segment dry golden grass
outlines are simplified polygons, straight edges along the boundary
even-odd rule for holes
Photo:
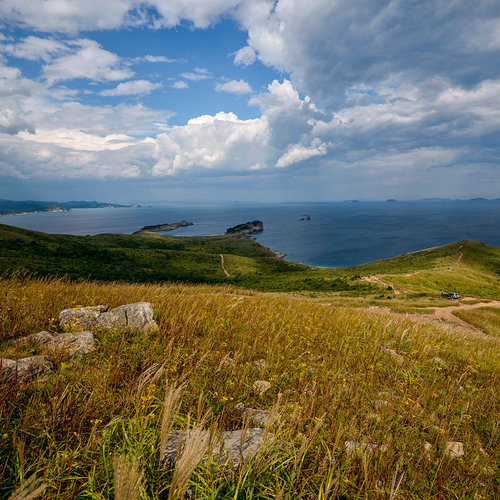
[[[288,445],[257,458],[238,470],[201,462],[187,482],[192,498],[343,498],[494,498],[498,490],[499,432],[499,382],[500,351],[498,343],[432,321],[383,315],[374,310],[332,306],[299,297],[260,294],[227,287],[191,286],[170,284],[159,286],[67,282],[63,280],[5,279],[0,282],[0,331],[3,338],[2,353],[17,354],[11,339],[45,329],[54,331],[59,310],[76,305],[107,304],[111,307],[144,300],[152,302],[159,325],[158,332],[96,331],[96,351],[82,360],[57,360],[56,371],[27,383],[0,383],[0,496],[7,496],[16,488],[16,479],[43,469],[48,486],[44,498],[111,498],[113,454],[140,457],[145,479],[143,498],[167,498],[172,484],[172,471],[158,467],[158,457],[166,434],[162,427],[166,380],[173,387],[184,386],[178,415],[168,419],[168,429],[186,428],[187,414],[203,415],[207,409],[214,414],[209,424],[224,430],[241,429],[245,421],[235,405],[242,401],[247,407],[270,409],[279,402],[278,439]],[[464,442],[465,456],[450,460],[444,452],[448,441]],[[347,453],[344,442],[369,443],[373,452]],[[256,380],[268,380],[272,388],[260,397],[251,388]],[[391,348],[405,359],[400,367],[386,351]],[[258,367],[252,362],[265,358],[266,367]],[[426,442],[431,444],[430,453],[423,447]],[[230,356],[234,363],[222,362]]]

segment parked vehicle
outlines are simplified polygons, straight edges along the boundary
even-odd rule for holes
[[[441,291],[441,298],[454,299],[459,299],[460,297],[460,295],[456,292],[445,292]]]

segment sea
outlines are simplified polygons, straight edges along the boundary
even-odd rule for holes
[[[351,202],[313,203],[275,203],[171,204],[122,208],[102,208],[80,209],[59,213],[32,213],[24,215],[0,217],[0,223],[55,234],[92,235],[103,233],[132,233],[146,226],[185,220],[193,222],[192,226],[180,228],[167,234],[181,236],[210,235],[223,234],[227,228],[249,221],[260,220],[264,222],[264,231],[254,235],[256,241],[278,252],[286,255],[285,259],[315,266],[332,267],[352,266],[465,239],[478,240],[493,246],[500,246],[500,200],[432,201]],[[310,220],[304,215],[309,214]]]

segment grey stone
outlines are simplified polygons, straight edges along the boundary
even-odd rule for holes
[[[264,429],[256,428],[248,428],[250,429],[231,431],[225,431],[213,437],[212,446],[207,446],[210,454],[210,459],[219,464],[223,464],[229,461],[233,467],[237,467],[242,463],[250,460],[267,444],[277,445],[273,434],[266,433]],[[161,463],[167,467],[173,467],[181,454],[183,444],[190,431],[174,431],[168,438],[162,454]],[[210,438],[210,431],[204,431],[203,441],[204,445],[208,445]]]
[[[458,458],[464,456],[464,452],[463,443],[461,442],[447,442],[446,444],[445,451],[446,455],[450,458]]]
[[[389,448],[385,445],[379,445],[374,443],[368,442],[345,441],[344,446],[345,444],[346,453],[348,457],[352,458],[358,455],[366,454],[371,455],[377,451],[382,452],[387,452]]]
[[[257,409],[251,408],[245,408],[243,413],[245,417],[249,418],[255,424],[265,426],[272,424],[271,412],[268,410]]]
[[[424,450],[424,458],[425,456],[426,460],[431,461],[432,457],[431,454],[433,450],[433,448],[432,444],[428,442],[424,442],[423,446]]]
[[[100,305],[94,306],[79,307],[62,310],[59,314],[59,323],[63,328],[70,329],[82,329],[96,327],[101,314],[107,311],[108,307],[104,305]]]
[[[0,371],[2,375],[10,379],[23,379],[50,371],[53,369],[53,365],[49,359],[46,356],[38,355],[16,360],[0,358]]]
[[[400,399],[400,396],[397,395],[390,391],[379,391],[378,394],[379,397],[384,399],[389,400],[395,401]]]
[[[253,389],[257,394],[261,395],[268,391],[271,387],[271,386],[270,382],[262,380],[258,380],[253,383]]]
[[[39,345],[43,345],[48,348],[66,351],[71,356],[76,356],[88,354],[94,350],[94,337],[93,333],[89,331],[85,331],[69,333],[53,334],[47,331],[43,331],[18,340],[18,343],[25,343]]]
[[[140,302],[136,303],[123,305],[108,311],[106,306],[93,306],[70,309],[65,310],[60,313],[59,318],[60,325],[66,328],[73,329],[77,327],[83,327],[87,328],[91,327],[111,329],[116,328],[129,328],[135,330],[139,330],[146,331],[150,329],[156,329],[158,326],[154,319],[154,312],[151,303],[147,302]]]
[[[383,346],[380,347],[381,351],[386,354],[389,355],[398,366],[402,366],[404,363],[404,357],[392,349],[387,348]]]
[[[260,360],[253,361],[252,364],[257,368],[260,370],[262,370],[266,368],[267,367],[267,363],[265,359],[258,359]]]
[[[100,315],[98,319],[98,327],[109,328],[130,328],[130,329],[146,331],[149,329],[156,329],[158,326],[154,319],[154,312],[151,303],[147,302],[137,302],[139,303],[128,304],[120,306]]]
[[[390,402],[386,400],[376,400],[372,403],[378,408],[390,407],[392,406],[391,402]]]

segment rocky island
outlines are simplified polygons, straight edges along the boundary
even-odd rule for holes
[[[169,231],[174,230],[180,227],[190,226],[193,225],[193,222],[189,222],[184,220],[183,221],[172,223],[167,223],[155,225],[144,226],[144,227],[139,230],[141,231]]]
[[[247,236],[254,233],[263,231],[264,229],[263,222],[258,220],[254,220],[256,221],[249,222],[232,227],[227,229],[225,235],[232,235]]]

